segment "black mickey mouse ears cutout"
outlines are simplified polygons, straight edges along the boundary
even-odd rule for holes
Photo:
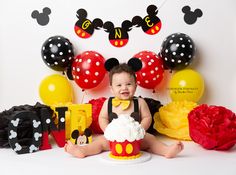
[[[153,5],[149,5],[147,8],[147,15],[145,17],[135,16],[132,19],[133,26],[137,27],[141,27],[142,29],[146,34],[153,35],[157,34],[161,29],[162,24],[160,19],[159,19],[157,15],[158,11],[158,10],[157,6]]]
[[[109,71],[116,66],[119,65],[119,61],[115,58],[111,58],[107,60],[106,59],[104,66],[107,71]]]
[[[190,25],[194,24],[197,20],[198,18],[202,17],[203,13],[201,9],[195,9],[193,12],[190,7],[190,6],[187,5],[182,8],[182,12],[184,13],[184,19],[185,23]]]
[[[77,10],[76,15],[78,19],[74,26],[74,30],[77,36],[81,38],[88,38],[92,36],[94,32],[94,30],[99,30],[103,25],[103,21],[101,19],[97,18],[96,18],[92,21],[87,18],[87,12],[86,10],[81,8],[82,9]]]
[[[127,65],[135,72],[139,71],[140,69],[141,71],[142,65],[142,61],[137,58],[132,58],[128,60]],[[119,65],[119,61],[115,58],[111,58],[107,60],[106,61],[104,65],[104,66],[107,71],[111,71],[112,67],[113,69],[114,67]]]
[[[110,21],[105,22],[103,26],[104,31],[108,33],[109,33],[109,35],[108,37],[111,44],[116,47],[121,47],[125,46],[128,42],[129,38],[129,36],[128,32],[132,30],[132,26],[133,26],[132,22],[128,20],[126,20],[122,22],[121,27],[115,27],[113,23]]]
[[[74,30],[77,36],[84,39],[88,38],[92,36],[94,32],[94,30],[98,30],[102,29],[106,32],[108,33],[108,37],[110,44],[114,46],[115,47],[123,47],[128,43],[129,39],[129,32],[135,27],[141,27],[142,29],[146,34],[153,35],[157,34],[161,29],[162,24],[160,19],[157,17],[158,10],[157,6],[153,5],[149,5],[146,10],[147,11],[147,15],[145,17],[135,16],[130,20],[125,20],[122,22],[120,27],[115,26],[112,21],[107,21],[103,23],[103,20],[99,18],[96,18],[92,21],[87,18],[87,11],[84,9],[78,9],[76,15],[78,19],[74,26]]]
[[[44,26],[48,24],[50,20],[49,16],[51,13],[51,9],[48,7],[44,7],[41,13],[37,10],[35,10],[31,13],[31,17],[34,19],[36,19],[37,23],[42,26]]]
[[[127,64],[136,72],[140,70],[141,70],[142,66],[142,61],[137,58],[131,58],[128,62]]]

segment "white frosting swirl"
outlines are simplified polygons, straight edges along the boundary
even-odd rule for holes
[[[131,117],[129,115],[125,114],[122,114],[118,116],[118,118],[112,120],[112,121],[106,128],[104,132],[104,135],[107,140],[112,141],[123,142],[126,140],[130,141],[128,142],[134,142],[132,141],[143,139],[145,134],[145,131],[142,126]]]

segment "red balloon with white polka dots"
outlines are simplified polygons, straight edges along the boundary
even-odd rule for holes
[[[149,51],[143,51],[138,53],[133,57],[140,59],[142,62],[142,68],[140,71],[136,72],[137,80],[137,84],[143,88],[152,89],[154,90],[157,85],[162,81],[164,72],[163,62],[158,56],[158,55],[153,52]]]
[[[86,89],[90,89],[95,87],[99,84],[100,84],[104,77],[106,73],[106,71],[104,67],[105,60],[103,56],[100,54],[94,51],[86,51],[76,56],[72,64],[72,75],[74,80],[78,86],[84,90]]]

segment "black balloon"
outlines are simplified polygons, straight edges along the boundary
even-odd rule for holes
[[[42,46],[41,51],[42,58],[45,64],[52,69],[58,71],[65,71],[71,64],[74,56],[73,47],[70,41],[66,38],[62,36],[52,36],[46,40]]]
[[[195,54],[195,45],[193,41],[188,35],[181,33],[176,33],[169,35],[163,42],[161,47],[160,56],[162,58],[164,65],[165,68],[173,70],[179,70],[183,69],[189,65],[192,61]]]

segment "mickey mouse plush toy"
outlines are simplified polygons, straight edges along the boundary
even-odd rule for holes
[[[87,144],[91,142],[91,138],[92,134],[91,130],[88,128],[87,128],[83,131],[85,132],[81,135],[80,136],[79,130],[75,130],[71,133],[71,137],[76,141],[73,143],[80,145]]]

